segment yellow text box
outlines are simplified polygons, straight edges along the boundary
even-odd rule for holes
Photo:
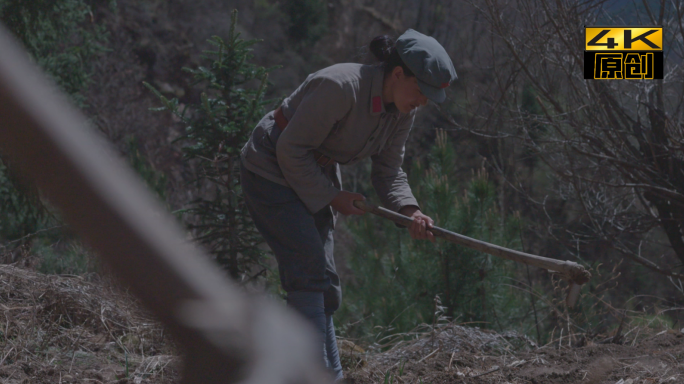
[[[663,27],[607,27],[585,27],[585,50],[591,51],[661,51],[663,47]]]

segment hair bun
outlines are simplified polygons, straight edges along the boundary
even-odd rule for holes
[[[374,38],[371,42],[369,46],[370,50],[379,61],[384,62],[389,58],[393,47],[394,47],[394,40],[390,36],[386,35],[382,35]]]

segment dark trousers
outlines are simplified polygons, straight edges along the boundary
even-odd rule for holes
[[[241,163],[241,181],[244,198],[256,227],[270,246],[277,260],[282,287],[288,294],[288,304],[307,317],[320,332],[319,336],[323,337],[323,353],[325,364],[335,371],[337,378],[342,376],[332,320],[332,314],[339,308],[341,300],[341,289],[333,258],[333,215],[329,206],[312,215],[292,189],[270,181],[248,170]]]

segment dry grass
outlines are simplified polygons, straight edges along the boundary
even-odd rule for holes
[[[642,384],[684,382],[684,334],[663,321],[659,313],[641,318],[631,312],[623,324],[621,336],[602,335],[576,343],[583,335],[559,334],[545,346],[538,346],[524,335],[495,332],[452,322],[420,325],[410,332],[386,336],[365,351],[346,339],[339,342],[347,377],[355,384],[376,383],[501,383],[518,384],[536,383],[562,384],[579,383]],[[0,382],[9,384],[30,383],[166,383],[178,381],[180,357],[161,326],[147,315],[133,298],[106,280],[88,281],[85,277],[45,275],[11,265],[0,265]]]
[[[636,317],[624,322],[633,331],[617,343],[612,343],[613,337],[598,336],[592,340],[585,340],[582,345],[567,343],[576,336],[558,336],[544,346],[538,346],[525,336],[512,333],[499,334],[495,332],[451,323],[444,323],[436,326],[424,325],[409,333],[388,336],[384,341],[389,349],[383,352],[352,352],[347,348],[342,349],[343,362],[348,362],[347,375],[354,384],[377,383],[387,384],[400,383],[493,383],[522,384],[535,383],[558,384],[582,383],[627,384],[679,383],[684,381],[684,335],[681,330],[660,327]]]
[[[17,383],[92,382],[96,383],[121,382],[156,382],[166,376],[175,377],[176,354],[171,344],[164,336],[163,328],[140,309],[135,300],[129,295],[119,290],[109,281],[90,282],[79,276],[67,276],[45,275],[10,265],[0,265],[0,346],[0,380],[4,383]]]

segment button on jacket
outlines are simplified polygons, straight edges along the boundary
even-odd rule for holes
[[[315,213],[329,204],[341,189],[339,165],[353,164],[368,157],[372,159],[371,181],[380,199],[387,208],[396,211],[407,205],[419,206],[409,187],[406,175],[401,168],[407,138],[415,117],[415,109],[407,114],[400,113],[392,103],[386,111],[382,95],[384,75],[382,66],[347,63],[330,66],[310,75],[281,105],[282,111],[289,123],[282,133],[275,123],[273,110],[264,116],[257,125],[241,153],[242,162],[247,169],[271,181],[292,188],[297,194],[310,212]],[[338,164],[321,167],[314,158],[313,149],[328,156]]]

